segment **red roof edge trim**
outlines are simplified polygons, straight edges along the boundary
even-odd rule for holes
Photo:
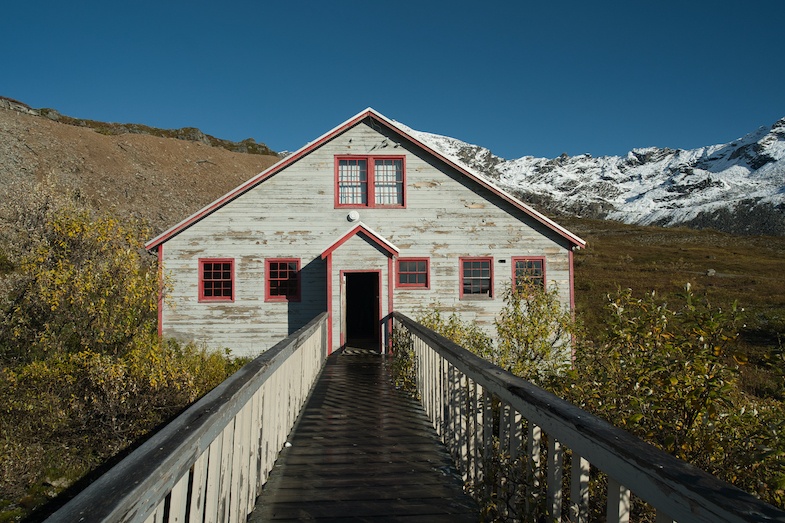
[[[391,257],[393,257],[399,254],[399,249],[379,234],[365,225],[364,223],[360,222],[343,235],[336,240],[322,252],[321,259],[325,259],[352,237],[360,233],[362,233],[383,250]]]

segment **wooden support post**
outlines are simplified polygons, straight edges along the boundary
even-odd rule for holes
[[[219,514],[221,486],[221,462],[223,454],[223,438],[220,434],[211,444],[208,451],[207,479],[205,497],[205,510],[204,523],[218,523],[220,520]]]
[[[192,472],[191,495],[189,512],[191,520],[202,522],[204,521],[204,514],[206,498],[206,490],[207,470],[209,454],[209,447],[197,459],[192,468]]]
[[[186,517],[188,502],[188,494],[189,474],[186,474],[177,481],[170,494],[170,503],[168,523],[184,523]]]
[[[479,383],[474,382],[473,400],[474,404],[474,485],[476,489],[481,489],[484,478],[484,463],[486,451],[484,440],[484,390]]]
[[[233,460],[235,420],[233,418],[224,430],[223,435],[222,454],[220,458],[220,486],[218,502],[218,521],[224,522],[228,522],[230,509],[229,503],[231,488],[231,482],[232,474],[231,465]]]
[[[579,523],[584,523],[588,522],[589,499],[589,485],[590,463],[573,450],[571,460],[571,482],[570,505],[570,517],[572,522]]]
[[[564,452],[560,443],[552,434],[548,434],[548,441],[547,494],[547,508],[551,519],[557,521],[561,519],[562,503],[563,456]]]
[[[541,470],[541,448],[540,450],[542,432],[540,427],[529,420],[528,425],[527,452],[529,463],[527,474],[527,483],[525,509],[526,516],[533,515],[537,507],[540,494]]]
[[[630,504],[630,491],[610,476],[608,476],[607,513],[607,521],[615,523],[629,523],[631,505]]]
[[[510,503],[516,512],[513,515],[516,519],[520,517],[520,505],[522,494],[521,490],[523,487],[521,483],[523,478],[522,461],[521,459],[523,438],[522,415],[512,408],[510,418],[510,443],[509,447],[511,480],[509,486],[511,493]]]
[[[510,439],[510,405],[503,401],[500,403],[499,414],[498,436],[499,442],[499,475],[497,487],[498,491],[498,498],[500,502],[500,512],[502,516],[506,518],[508,516],[507,503],[510,493],[510,483],[506,473],[506,464],[508,463],[509,453],[508,454]]]
[[[463,478],[464,482],[467,482],[469,471],[468,467],[469,463],[469,443],[468,404],[468,383],[466,375],[459,371],[458,379],[459,393],[458,397],[459,407],[459,435],[458,444],[459,468]]]

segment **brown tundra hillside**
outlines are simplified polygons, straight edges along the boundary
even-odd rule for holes
[[[272,154],[250,154],[232,151],[208,143],[239,145],[209,137],[193,129],[164,131],[137,125],[106,124],[64,117],[51,110],[34,110],[20,103],[0,97],[0,178],[3,182],[2,198],[13,197],[16,191],[43,182],[72,190],[93,207],[107,211],[114,209],[120,215],[132,215],[147,220],[156,233],[176,223],[274,163],[280,158]],[[202,141],[191,141],[166,136],[188,136]],[[269,150],[262,145],[254,144],[256,150]]]

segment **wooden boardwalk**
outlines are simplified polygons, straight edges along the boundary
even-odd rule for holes
[[[330,357],[289,439],[291,446],[282,451],[254,511],[249,518],[249,522],[318,520],[387,522],[400,521],[444,522],[478,521],[478,506],[462,491],[462,483],[445,448],[438,440],[435,432],[418,402],[392,387],[389,376],[389,360],[381,356],[350,350]]]

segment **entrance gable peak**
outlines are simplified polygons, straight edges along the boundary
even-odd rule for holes
[[[355,225],[326,248],[321,255],[321,259],[325,259],[329,256],[338,248],[351,238],[359,234],[368,239],[386,253],[388,257],[392,258],[398,255],[400,251],[397,247],[371,228],[367,226],[361,221]]]

